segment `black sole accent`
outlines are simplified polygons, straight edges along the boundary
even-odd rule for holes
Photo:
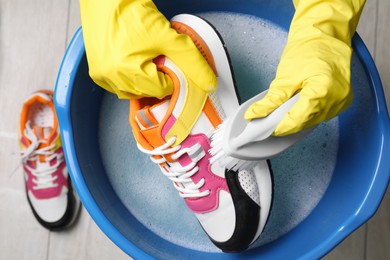
[[[270,207],[266,222],[265,221],[263,232],[267,225],[270,218],[271,213],[272,211],[274,200],[274,196],[273,196],[275,188],[274,181],[274,177],[273,173],[272,166],[270,159],[268,159],[266,160],[270,173],[272,188],[272,195]]]
[[[254,238],[258,229],[260,216],[260,206],[255,203],[246,193],[242,188],[239,182],[238,177],[238,172],[231,170],[225,170],[225,177],[231,194],[235,209],[236,215],[236,224],[234,232],[232,236],[229,240],[224,242],[220,242],[216,241],[211,238],[211,241],[219,248],[224,252],[231,253],[235,253],[240,252],[244,250],[250,245]]]
[[[26,190],[27,199],[31,209],[35,217],[40,224],[51,231],[59,231],[69,227],[73,224],[74,221],[77,216],[76,216],[79,212],[80,207],[80,203],[79,199],[75,196],[73,191],[73,187],[69,178],[68,179],[68,187],[69,189],[67,199],[69,200],[67,201],[68,205],[66,210],[65,213],[61,219],[55,222],[47,222],[40,217],[37,213],[33,207]]]

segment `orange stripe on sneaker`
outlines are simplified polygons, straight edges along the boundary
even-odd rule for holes
[[[154,119],[151,121],[157,123],[155,127],[147,126],[147,129],[141,130],[136,120],[136,115],[138,120],[142,117],[138,117],[138,113],[142,108],[161,102],[161,100],[154,98],[143,98],[136,100],[130,100],[130,107],[129,120],[132,130],[134,136],[136,140],[140,145],[146,149],[152,150],[155,147],[163,145],[165,141],[161,136],[162,127],[164,124],[163,122],[167,120],[168,116],[164,118],[162,123],[158,124],[158,122]],[[173,108],[169,108],[168,110],[172,111]],[[147,112],[145,115],[148,117]],[[151,114],[149,116],[153,117]],[[140,123],[144,126],[146,125]]]
[[[162,145],[165,144],[165,140],[161,137],[161,128],[159,127],[151,127],[151,128],[140,130],[140,133],[142,133],[142,136],[146,139],[148,143],[154,147],[157,147]]]
[[[139,144],[146,149],[152,150],[153,148],[140,132],[141,131],[136,120],[136,113],[142,108],[147,105],[151,103],[153,103],[154,98],[143,98],[141,99],[134,99],[130,100],[129,104],[130,106],[129,111],[130,109],[129,116],[129,122],[131,126],[133,134],[134,137]]]
[[[208,118],[209,120],[212,124],[215,129],[220,123],[221,125],[222,121],[222,120],[219,115],[211,101],[210,98],[207,98],[203,111]]]

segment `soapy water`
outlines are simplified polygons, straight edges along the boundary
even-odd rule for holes
[[[103,164],[111,184],[123,203],[135,218],[147,228],[164,239],[178,245],[199,251],[220,252],[211,242],[200,226],[195,216],[186,206],[183,199],[179,196],[171,181],[162,174],[158,166],[153,164],[147,156],[138,150],[128,122],[129,101],[119,100],[113,94],[106,94],[103,99],[99,123],[99,141]],[[265,230],[251,248],[260,246],[270,242],[285,234],[306,218],[319,202],[327,188],[332,176],[336,161],[338,145],[338,118],[321,124],[303,140],[277,157],[271,160],[274,184],[274,193],[273,204]],[[197,14],[210,22],[220,33],[228,50],[242,102],[268,88],[274,76],[287,36],[285,31],[268,21],[252,16],[230,13],[213,12]]]
[[[268,89],[269,85],[274,77],[278,63],[287,39],[287,32],[274,24],[254,16],[243,15],[230,13],[220,13],[211,12],[198,14],[198,15],[206,20],[216,28],[224,43],[233,66],[233,72],[238,92],[242,103],[264,90]]]

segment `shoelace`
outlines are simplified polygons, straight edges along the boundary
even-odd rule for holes
[[[31,173],[35,178],[32,180],[34,184],[37,184],[32,188],[35,190],[57,187],[58,183],[53,182],[58,179],[58,175],[51,175],[56,171],[58,167],[63,161],[63,155],[57,154],[52,150],[55,146],[55,144],[45,147],[38,149],[39,145],[42,144],[47,143],[47,141],[38,139],[30,125],[29,120],[24,131],[24,135],[29,139],[31,143],[29,147],[20,153],[21,158],[25,166]],[[38,167],[36,169],[32,168],[28,165],[28,161],[34,161]],[[45,158],[45,162],[41,163],[39,160],[39,155],[43,155]],[[56,163],[52,165],[49,163],[56,158]]]
[[[205,180],[203,177],[198,183],[194,183],[191,178],[195,174],[198,172],[199,168],[196,163],[206,154],[203,151],[203,155],[198,156],[189,164],[183,167],[179,165],[173,166],[168,163],[169,167],[168,171],[165,171],[161,166],[160,168],[163,174],[169,178],[173,182],[180,185],[173,185],[179,192],[180,196],[184,198],[197,198],[204,197],[210,194],[209,190],[202,191],[198,190],[205,184]],[[180,145],[173,147],[170,146],[176,141],[176,137],[172,137],[164,144],[152,150],[145,149],[137,143],[137,146],[140,151],[149,155],[153,163],[158,164],[158,165],[162,163],[167,162],[164,155],[168,154],[172,154],[171,159],[176,160],[186,153],[190,153],[199,149],[201,145],[197,144],[191,147],[181,149]],[[157,159],[152,156],[161,156]]]

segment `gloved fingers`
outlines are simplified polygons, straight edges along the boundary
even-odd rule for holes
[[[297,87],[287,87],[286,85],[290,84],[288,82],[278,81],[273,81],[265,97],[258,101],[252,104],[247,110],[244,115],[245,120],[251,120],[257,118],[262,118],[267,116],[282,104],[290,98],[291,98],[296,91]]]
[[[177,33],[173,41],[177,42],[174,48],[168,48],[169,45],[165,46],[168,47],[163,54],[174,62],[176,66],[200,88],[207,92],[211,92],[216,90],[217,82],[216,76],[213,70],[210,65],[192,40],[188,35],[182,34]]]
[[[171,59],[195,84],[207,91],[214,91],[217,84],[216,78],[212,70],[192,41],[188,36],[179,34],[172,28],[171,24],[157,8],[151,0],[123,1],[107,1],[97,4],[93,1],[83,0],[80,4],[83,17],[83,32],[91,78],[99,85],[107,90],[115,93],[121,98],[135,98],[152,96],[161,98],[172,93],[173,85],[171,79],[162,72],[158,71],[152,60],[158,56],[164,55]]]
[[[146,61],[133,63],[129,62],[122,63],[128,65],[128,69],[129,73],[125,74],[119,74],[115,76],[118,82],[123,82],[123,84],[117,84],[117,88],[119,93],[128,93],[132,96],[126,96],[132,98],[151,97],[155,97],[160,99],[172,94],[173,90],[173,81],[168,75],[163,72],[158,70],[156,64],[151,60],[144,60]],[[120,69],[114,70],[114,73],[125,70]],[[133,68],[132,64],[136,64]]]
[[[279,136],[283,136],[295,133],[300,131],[311,127],[322,121],[321,108],[320,103],[316,100],[311,97],[307,97],[302,92],[298,100],[290,110],[284,117],[280,122],[272,135]]]
[[[114,62],[113,59],[107,60],[107,62],[98,66],[90,66],[89,74],[95,83],[109,91],[115,93],[120,99],[124,99],[146,97],[151,97],[162,98],[173,93],[173,83],[170,77],[157,69],[156,65],[153,61],[148,59],[144,61],[139,62],[131,57],[126,57],[118,62]]]
[[[353,94],[350,83],[351,37],[355,31],[365,0],[333,1],[329,0],[317,1],[304,1],[294,0],[296,11],[290,27],[287,43],[279,64],[275,82],[280,82],[280,79],[286,79],[290,84],[275,85],[270,87],[271,93],[262,100],[252,105],[244,116],[249,120],[258,117],[265,117],[294,93],[300,89],[300,98],[276,128],[274,135],[286,135],[298,132],[303,129],[312,127],[323,121],[333,118],[351,105]],[[273,96],[274,89],[278,90],[277,96]]]
[[[353,96],[353,92],[350,84],[338,85],[337,81],[333,81],[323,74],[309,79],[303,84],[299,99],[285,116],[274,131],[274,136],[282,136],[292,134],[308,128],[313,127],[324,121],[331,119],[347,109],[352,104]],[[325,84],[335,84],[331,86]],[[320,85],[324,88],[319,88]]]
[[[177,32],[176,29],[172,28],[171,23],[157,9],[154,5],[148,6],[144,6],[144,8],[149,9],[147,13],[154,14],[147,17],[147,19],[152,19],[153,16],[153,20],[149,22],[150,26],[147,28],[151,36],[154,37],[158,36],[159,41],[157,47],[155,41],[149,41],[153,44],[150,46],[143,46],[144,50],[150,50],[149,57],[153,59],[157,56],[162,55],[167,57],[188,77],[200,88],[208,92],[214,91],[216,90],[217,82],[216,75],[190,36],[186,34]]]
[[[144,8],[148,9],[148,16],[144,18],[147,19],[149,24],[147,37],[151,37],[151,39],[145,41],[145,43],[137,49],[134,48],[130,49],[134,52],[127,54],[135,60],[135,56],[140,56],[143,58],[148,58],[147,62],[151,61],[158,56],[163,55],[167,57],[188,77],[199,87],[208,92],[215,91],[217,83],[215,74],[192,40],[188,35],[179,33],[171,27],[171,23],[156,9],[152,6],[144,6]],[[160,76],[160,81],[156,81],[156,77],[152,77],[156,82],[163,82]],[[148,70],[148,75],[152,75],[152,70]],[[154,38],[158,39],[157,44]],[[135,37],[136,41],[139,38]],[[131,35],[132,31],[128,33]]]
[[[187,55],[187,60],[183,60],[180,56],[178,60],[173,57],[174,63],[180,68],[185,75],[193,81],[196,86],[202,89],[207,92],[212,92],[216,90],[217,80],[216,76],[213,71],[209,65],[204,59],[203,57],[198,55],[193,52],[193,53]]]

